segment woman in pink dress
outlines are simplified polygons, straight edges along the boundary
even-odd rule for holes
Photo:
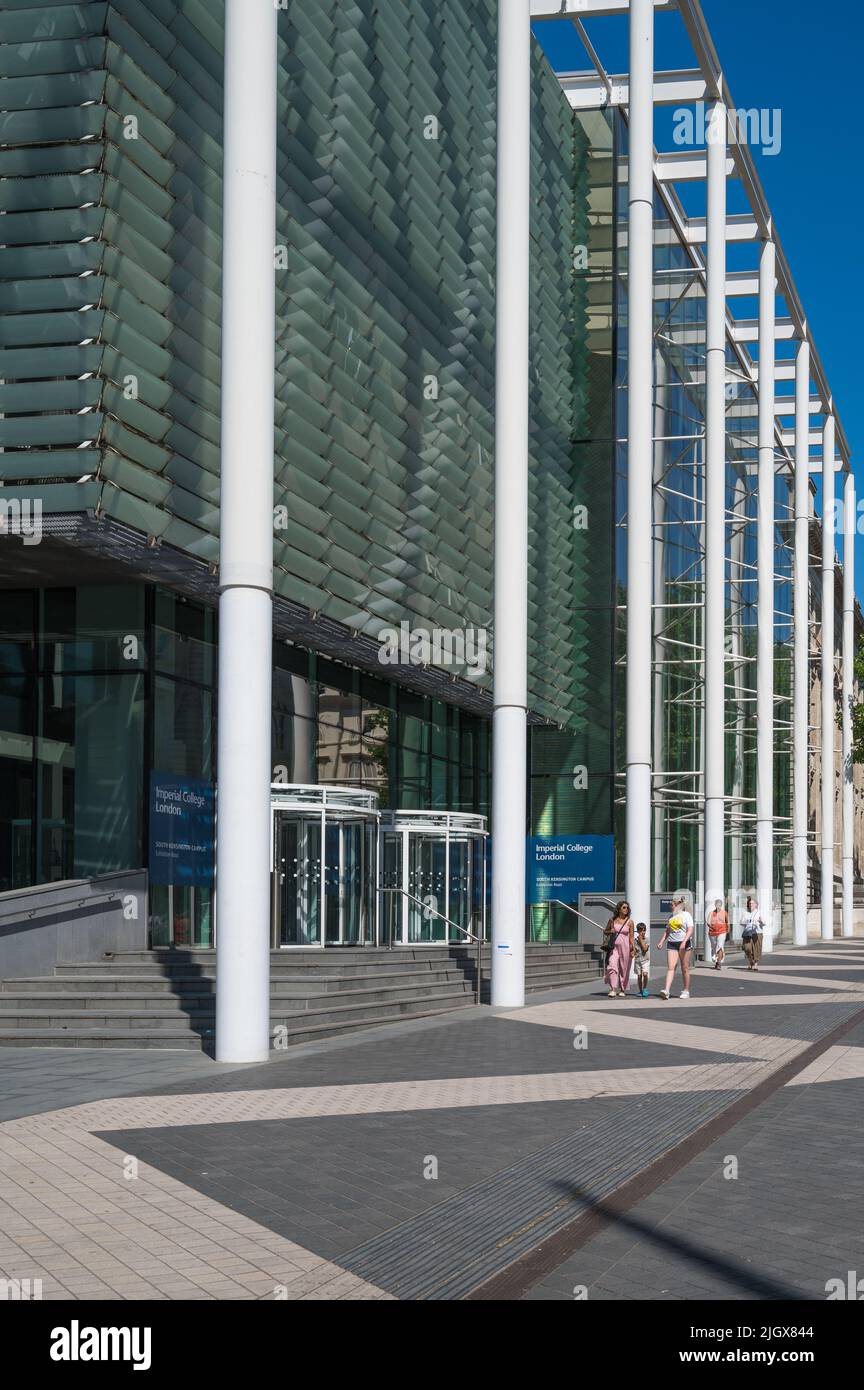
[[[614,918],[610,919],[604,933],[604,944],[607,953],[605,979],[609,987],[609,998],[625,997],[630,973],[634,947],[634,925],[629,904],[625,900],[618,903],[615,912]]]

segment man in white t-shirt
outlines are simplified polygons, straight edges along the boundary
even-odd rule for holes
[[[687,909],[684,894],[678,894],[673,899],[673,911],[659,944],[659,948],[667,947],[667,971],[664,989],[660,993],[660,998],[669,999],[676,968],[680,962],[683,987],[680,998],[686,1000],[690,998],[690,971],[692,956],[692,944],[695,924],[692,915]]]

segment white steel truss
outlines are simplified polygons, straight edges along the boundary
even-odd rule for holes
[[[833,841],[834,679],[834,472],[844,472],[843,695],[843,931],[852,933],[852,861],[851,700],[855,611],[853,580],[854,497],[850,450],[758,174],[742,122],[724,118],[722,148],[708,136],[703,147],[653,154],[654,189],[669,223],[655,227],[655,243],[686,245],[692,264],[656,274],[652,299],[708,297],[708,326],[663,323],[656,334],[657,344],[682,349],[707,343],[705,365],[690,370],[690,385],[706,391],[706,424],[680,439],[693,470],[694,536],[702,537],[677,584],[706,609],[702,635],[686,642],[675,629],[682,603],[667,603],[656,573],[636,601],[652,594],[652,664],[640,649],[638,674],[630,669],[635,652],[628,647],[628,679],[660,698],[659,674],[670,661],[691,666],[692,680],[674,692],[673,703],[691,705],[703,728],[699,764],[683,774],[662,765],[662,716],[655,707],[650,765],[654,818],[652,858],[654,887],[661,887],[662,840],[670,802],[691,803],[693,817],[704,817],[704,874],[710,899],[714,895],[718,839],[729,828],[732,866],[728,888],[741,889],[742,839],[757,844],[757,881],[763,916],[769,917],[776,898],[774,840],[792,850],[794,940],[806,944],[808,891],[807,785],[809,768],[810,597],[813,476],[830,460],[823,483],[822,720],[822,933],[833,934]],[[588,71],[557,74],[573,109],[616,107],[628,126],[631,165],[635,143],[641,151],[657,106],[704,104],[708,110],[738,115],[698,0],[530,0],[531,18],[565,20],[574,24],[591,62]],[[668,484],[673,460],[663,462],[657,446],[670,444],[661,404],[668,384],[657,375],[654,396],[653,518],[627,513],[628,552],[641,555],[651,540],[654,565],[661,566],[670,499],[683,494]],[[646,39],[657,13],[674,9],[680,13],[696,62],[686,69],[646,72]],[[742,461],[742,475],[758,480],[757,564],[744,560],[747,494],[724,504],[711,460],[732,449]],[[595,16],[629,15],[632,75],[606,72],[586,28]],[[627,858],[635,854],[640,891],[651,831],[641,795],[638,818],[627,785]],[[774,691],[778,623],[792,635],[794,714],[780,719],[790,693]],[[772,802],[776,757],[790,757],[794,772],[793,816],[777,817]],[[761,242],[759,269],[729,272],[725,266],[725,246],[732,242]],[[675,185],[701,180],[707,184],[707,217],[686,215]],[[746,214],[726,214],[725,184],[737,179],[750,207]],[[759,771],[757,796],[743,797],[740,766],[756,753]],[[718,759],[721,739],[731,730],[735,748],[731,787]],[[629,305],[643,294],[632,258],[634,223],[630,222]],[[759,319],[733,316],[735,300],[759,297]],[[775,543],[794,555],[789,574],[776,572]],[[793,589],[794,617],[776,599],[783,583]],[[744,639],[758,610],[757,653],[747,651]],[[788,477],[788,498],[775,510],[776,478]],[[718,559],[729,566],[729,608],[718,576]],[[641,358],[629,364],[629,390],[640,372],[652,372]],[[725,390],[721,444],[717,444],[719,390]],[[741,710],[758,707],[755,738]],[[738,380],[750,401],[728,400]],[[713,717],[718,688],[725,695],[719,723]],[[794,358],[779,353],[783,343],[795,344]],[[634,619],[633,598],[628,593],[628,631]],[[795,382],[792,394],[776,391],[783,382]],[[628,435],[634,453],[634,417],[631,411]],[[718,632],[723,634],[724,657],[717,659]],[[712,356],[723,359],[723,376],[712,366]],[[755,690],[744,678],[756,666]],[[644,257],[644,230],[635,230]],[[718,309],[722,316],[722,338],[716,327]]]

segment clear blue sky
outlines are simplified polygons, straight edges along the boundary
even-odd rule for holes
[[[782,115],[782,141],[779,153],[770,157],[755,151],[761,180],[852,451],[859,494],[864,497],[864,400],[856,326],[864,316],[864,156],[861,145],[861,100],[864,78],[853,76],[864,51],[864,0],[822,0],[818,5],[793,0],[702,0],[702,7],[735,102],[740,107],[780,108]],[[627,24],[624,18],[594,20],[588,30],[610,72],[627,70]],[[672,68],[691,63],[678,15],[657,14],[658,62]],[[538,34],[556,69],[584,65],[584,57],[565,31],[573,27],[562,20],[543,25]],[[856,554],[856,591],[864,605],[864,536],[859,536]],[[671,141],[658,127],[658,144]]]

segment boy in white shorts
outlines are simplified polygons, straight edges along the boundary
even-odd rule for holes
[[[648,937],[646,924],[642,922],[637,925],[634,943],[634,951],[633,968],[637,991],[642,998],[648,997],[648,983],[650,971],[650,942]]]

